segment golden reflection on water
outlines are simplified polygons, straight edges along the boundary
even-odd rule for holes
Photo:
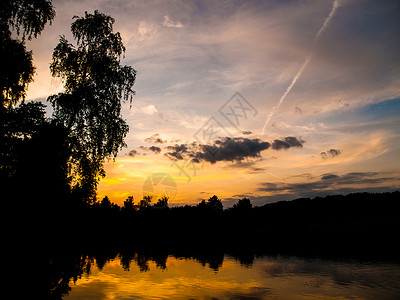
[[[148,261],[148,271],[141,271],[139,267],[132,264],[128,270],[123,269],[119,258],[110,261],[101,269],[94,267],[89,275],[84,275],[75,282],[71,282],[71,292],[63,299],[400,299],[400,288],[397,280],[400,276],[400,270],[389,264],[364,264],[352,262],[342,262],[300,259],[301,258],[258,257],[251,266],[243,266],[233,258],[226,256],[221,267],[217,270],[192,258],[177,258],[169,256],[167,260],[165,269],[159,266],[154,261]]]

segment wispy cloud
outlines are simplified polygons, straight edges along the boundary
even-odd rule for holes
[[[285,92],[281,97],[278,102],[271,110],[267,117],[263,127],[261,135],[264,135],[265,130],[273,115],[276,109],[278,109],[292,89],[293,87],[301,76],[307,66],[312,58],[314,49],[323,32],[324,32],[339,6],[339,0],[334,0],[332,4],[332,8],[329,14],[324,21],[321,27],[314,38],[312,44],[312,48],[311,52],[306,59],[294,77],[290,84],[287,88]]]
[[[158,133],[156,133],[149,137],[144,139],[145,142],[148,143],[160,143],[158,144],[166,143],[166,141],[162,139]]]
[[[180,22],[173,22],[168,15],[165,15],[164,18],[163,26],[168,27],[178,28],[182,28],[185,26]]]

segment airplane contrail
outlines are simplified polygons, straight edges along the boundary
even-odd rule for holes
[[[332,8],[329,14],[325,19],[321,27],[317,33],[313,40],[311,53],[306,59],[294,77],[291,83],[288,87],[285,92],[281,97],[276,105],[272,109],[268,115],[262,130],[262,135],[264,135],[265,130],[275,111],[283,102],[295,84],[302,74],[304,70],[310,61],[312,57],[314,50],[316,44],[327,27],[330,21],[334,15],[336,11],[339,6],[339,0],[333,0]]]

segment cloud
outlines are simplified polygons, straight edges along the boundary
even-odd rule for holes
[[[274,183],[266,182],[260,183],[259,191],[262,191],[294,194],[301,195],[309,194],[312,192],[316,192],[337,190],[338,191],[343,189],[343,187],[354,186],[350,188],[353,190],[355,185],[367,185],[369,186],[388,183],[394,181],[398,181],[398,177],[392,176],[387,177],[387,173],[383,172],[351,172],[343,175],[339,175],[331,173],[326,173],[321,175],[319,180],[309,182],[295,183],[278,182]]]
[[[244,135],[248,135],[252,134],[252,131],[242,131],[243,136]]]
[[[188,145],[186,144],[175,144],[164,148],[171,151],[164,154],[164,155],[173,160],[183,160],[186,155],[190,153],[192,153],[192,151],[189,151]]]
[[[321,175],[321,179],[324,180],[336,179],[340,177],[338,175],[326,173],[326,174]]]
[[[276,139],[272,144],[272,149],[276,150],[287,149],[291,148],[292,147],[297,147],[302,148],[305,141],[301,139],[299,139],[295,137],[286,137],[282,140]]]
[[[272,144],[257,138],[253,139],[238,137],[220,137],[211,144],[206,145],[195,142],[188,144],[178,144],[166,147],[166,149],[170,151],[164,154],[171,159],[175,160],[192,159],[193,162],[197,163],[201,161],[209,162],[213,164],[220,161],[224,161],[236,163],[237,166],[249,165],[250,162],[243,163],[244,160],[257,158],[261,158],[261,152],[270,148]],[[274,147],[272,148],[275,150],[287,149],[293,147],[301,147],[304,142],[303,140],[293,137],[286,137],[281,140],[275,140],[273,143]]]
[[[144,140],[147,143],[158,143],[163,144],[161,143],[165,143],[168,142],[163,140],[163,139],[159,137],[159,134],[153,134],[153,135],[149,137]]]
[[[145,151],[150,151],[156,153],[154,154],[159,154],[161,152],[161,148],[159,147],[153,146],[149,147],[141,146],[139,148]]]
[[[325,151],[320,153],[320,157],[325,160],[327,159],[336,157],[340,155],[341,151],[337,149],[331,149],[327,151]]]
[[[182,28],[185,26],[180,22],[174,22],[170,19],[168,15],[165,15],[164,18],[163,26],[166,27],[178,28]]]
[[[157,112],[158,112],[157,108],[154,105],[150,104],[146,106],[142,108],[141,107],[141,112],[148,115],[152,115],[156,113]]]
[[[204,160],[212,163],[216,163],[218,161],[225,161],[236,162],[241,161],[247,158],[261,158],[260,152],[269,148],[271,143],[265,142],[259,139],[237,138],[228,138],[226,137],[215,141],[213,145],[201,145],[201,148]]]
[[[184,144],[165,147],[171,151],[164,154],[171,159],[192,159],[192,161],[197,163],[203,161],[209,162],[213,164],[220,161],[240,162],[248,158],[261,158],[260,152],[269,148],[270,147],[270,143],[259,140],[261,139],[234,138],[224,137],[216,140],[210,145],[205,145],[194,142],[190,144]]]
[[[258,162],[257,161],[251,160],[245,160],[243,161],[238,161],[233,163],[226,166],[225,167],[225,168],[242,169],[246,169],[248,174],[252,174],[265,173],[266,171],[266,169],[265,168],[257,167],[254,165]],[[258,160],[261,161],[262,159]]]
[[[136,150],[132,150],[128,153],[126,154],[131,157],[136,157],[134,156],[138,155],[138,152]]]

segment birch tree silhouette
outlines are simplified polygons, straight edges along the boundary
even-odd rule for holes
[[[77,44],[69,43],[65,36],[60,36],[59,43],[54,50],[50,69],[53,76],[62,78],[65,91],[48,98],[54,109],[53,117],[64,124],[67,129],[69,141],[72,152],[69,162],[70,170],[73,180],[73,190],[79,193],[82,198],[90,203],[94,198],[98,180],[106,174],[103,167],[105,159],[115,158],[119,150],[126,145],[124,139],[129,129],[128,125],[121,115],[121,102],[131,102],[135,93],[132,89],[136,78],[136,71],[130,66],[121,66],[121,57],[125,51],[120,34],[113,32],[114,19],[96,10],[91,14],[86,12],[84,17],[74,17],[75,21],[71,24],[71,32]]]

